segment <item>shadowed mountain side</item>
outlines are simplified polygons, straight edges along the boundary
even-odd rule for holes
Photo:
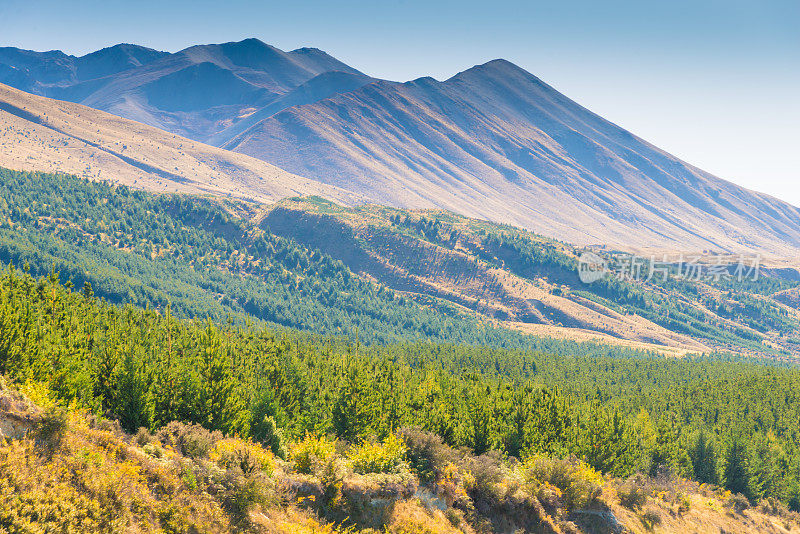
[[[158,192],[173,191],[269,202],[285,197],[310,194],[337,197],[350,204],[358,200],[357,196],[324,184],[293,175],[260,160],[199,143],[132,121],[79,105],[32,95],[0,84],[0,166],[19,170],[70,173]]]
[[[237,122],[209,139],[209,144],[223,148],[227,148],[227,144],[233,139],[255,126],[263,120],[285,109],[295,106],[312,103],[337,94],[353,91],[375,80],[365,75],[334,71],[321,74],[264,107]]]
[[[498,60],[462,72],[444,83],[425,77],[405,84],[381,81],[310,104],[286,109],[254,126],[224,146],[269,161],[283,168],[362,193],[377,202],[403,207],[436,207],[491,220],[514,224],[579,244],[605,243],[625,248],[754,252],[792,258],[800,249],[800,210],[777,199],[741,188],[688,165],[574,103],[532,75],[506,61]]]

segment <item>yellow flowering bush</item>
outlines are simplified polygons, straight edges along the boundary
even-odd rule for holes
[[[323,437],[317,438],[311,435],[307,435],[303,440],[294,444],[289,451],[289,459],[294,462],[295,469],[298,473],[307,474],[311,474],[315,465],[323,464],[335,454],[336,442]]]
[[[0,496],[0,523],[10,532],[177,532],[220,533],[230,531],[230,524],[222,508],[208,494],[185,491],[175,467],[137,453],[112,432],[90,427],[79,414],[71,414],[72,423],[64,430],[59,448],[42,455],[33,436],[0,444]]]
[[[397,472],[402,466],[406,451],[406,447],[403,441],[395,434],[390,434],[383,443],[366,443],[355,449],[349,457],[354,471],[361,474],[376,473],[390,473]]]
[[[248,474],[258,470],[262,471],[269,476],[273,474],[275,467],[274,457],[271,451],[266,450],[257,444],[233,438],[227,438],[219,441],[213,446],[209,453],[209,458],[219,466],[226,469],[238,467],[243,473]]]
[[[565,459],[557,459],[540,456],[535,456],[527,460],[524,465],[526,482],[535,493],[542,484],[548,484],[557,488],[562,492],[565,503],[568,509],[584,508],[597,501],[602,491],[604,481],[601,474],[590,466],[574,457]]]

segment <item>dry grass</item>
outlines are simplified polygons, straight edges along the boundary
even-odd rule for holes
[[[0,166],[18,170],[73,174],[96,180],[105,180],[155,192],[175,192],[247,199],[268,203],[287,197],[305,195],[322,195],[350,205],[361,197],[324,184],[294,175],[263,161],[177,136],[156,128],[80,105],[32,95],[0,84]]]

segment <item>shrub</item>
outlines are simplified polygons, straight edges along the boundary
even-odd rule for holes
[[[69,424],[69,416],[67,411],[56,406],[47,409],[43,415],[38,428],[38,437],[46,443],[50,447],[54,449],[60,446],[66,434]]]
[[[248,511],[257,504],[264,504],[269,498],[268,490],[260,479],[253,477],[237,476],[227,482],[228,490],[224,497],[226,507],[235,519],[241,520],[247,517]]]
[[[679,492],[677,496],[678,506],[678,511],[681,515],[687,512],[691,509],[691,502],[689,498],[685,493]]]
[[[632,510],[640,509],[646,502],[649,491],[643,478],[640,474],[630,478],[617,489],[617,494],[622,505],[623,506]]]
[[[581,530],[573,521],[564,520],[559,522],[559,526],[563,534],[581,534]]]
[[[173,421],[159,431],[157,437],[162,444],[175,448],[184,455],[194,459],[206,457],[211,449],[217,441],[223,439],[222,433],[218,431],[211,432],[200,425],[189,425],[179,422]]]
[[[464,463],[464,467],[470,475],[467,479],[468,488],[476,500],[499,500],[498,484],[504,479],[504,472],[500,455],[495,451],[491,451],[477,457],[468,458]]]
[[[766,499],[762,499],[759,504],[759,510],[764,514],[782,517],[788,517],[791,513],[789,509],[785,504],[773,497],[767,497]]]
[[[45,382],[39,382],[28,379],[26,382],[18,386],[19,393],[26,399],[31,407],[39,407],[46,410],[55,406],[55,403],[52,398],[52,393]],[[2,390],[9,392],[10,390],[6,389],[7,386],[3,382]]]
[[[336,442],[325,437],[317,438],[307,434],[304,440],[293,445],[289,451],[289,459],[294,462],[295,470],[299,473],[306,474],[310,474],[317,468],[326,463],[329,459],[333,457],[336,451]]]
[[[149,431],[146,428],[142,427],[134,434],[133,440],[138,446],[143,447],[151,442],[155,439]]]
[[[648,530],[652,530],[656,526],[661,524],[662,518],[660,512],[653,508],[651,508],[644,511],[640,516],[641,521]]]
[[[407,427],[400,429],[399,434],[406,446],[406,455],[413,468],[423,482],[433,482],[449,465],[458,462],[458,453],[444,443],[441,437],[435,434],[415,428]]]
[[[726,503],[726,506],[733,510],[735,513],[739,514],[743,513],[746,509],[750,508],[751,504],[745,496],[741,494],[732,494]]]
[[[237,469],[246,475],[260,470],[270,477],[273,473],[275,465],[272,453],[253,443],[247,442],[232,438],[228,438],[217,441],[209,453],[209,458],[219,466],[226,469]]]
[[[406,447],[404,443],[397,435],[390,434],[383,443],[366,443],[356,449],[350,457],[354,471],[361,474],[376,473],[393,473],[399,470],[403,462],[406,451]]]
[[[549,484],[561,490],[566,505],[568,509],[584,508],[596,502],[602,491],[603,480],[600,474],[587,464],[573,457],[565,459],[554,459],[541,456],[537,456],[526,461],[524,466],[526,482],[533,486],[534,490],[544,483]]]
[[[548,483],[543,483],[538,489],[536,493],[536,497],[542,505],[552,510],[558,509],[564,507],[563,493],[560,489]]]
[[[459,527],[463,521],[462,512],[459,511],[453,508],[449,508],[445,510],[444,514],[447,520],[455,527]]]
[[[146,443],[143,447],[143,451],[148,455],[154,458],[162,458],[164,454],[164,450],[156,443]]]

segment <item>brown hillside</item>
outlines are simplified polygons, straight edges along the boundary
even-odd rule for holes
[[[211,195],[267,202],[290,196],[314,194],[336,199],[346,204],[354,202],[358,196],[321,183],[294,175],[262,161],[183,138],[152,127],[80,105],[32,95],[0,84],[0,166],[18,170],[69,173],[97,180],[106,180],[156,192],[176,192]]]

